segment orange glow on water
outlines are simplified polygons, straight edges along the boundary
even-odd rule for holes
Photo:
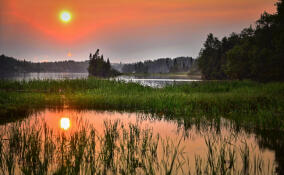
[[[70,127],[70,119],[68,118],[61,118],[60,123],[60,127],[65,130],[68,130]]]

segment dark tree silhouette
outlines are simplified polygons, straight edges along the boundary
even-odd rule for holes
[[[198,60],[198,64],[204,79],[249,79],[261,81],[284,81],[284,14],[284,0],[281,0],[276,3],[277,11],[275,14],[271,14],[264,12],[256,23],[256,27],[254,28],[250,27],[245,29],[239,34],[232,33],[230,37],[225,37],[220,41],[210,33],[200,52]]]
[[[82,73],[87,72],[88,65],[88,61],[77,62],[69,60],[69,61],[50,62],[36,63],[24,60],[25,61],[18,60],[14,58],[3,55],[0,55],[0,76],[8,76],[12,74],[19,73],[44,72],[73,72]]]
[[[99,77],[107,77],[116,76],[120,74],[119,72],[111,68],[111,65],[109,60],[108,58],[106,62],[104,59],[104,56],[99,54],[99,49],[97,49],[97,50],[93,56],[91,52],[90,57],[89,65],[88,69],[89,75]]]
[[[161,73],[183,72],[188,72],[193,64],[194,60],[190,57],[178,57],[173,59],[167,58],[162,58],[155,60],[148,60],[143,62],[139,62],[130,64],[125,64],[122,68],[122,72],[125,73],[140,73],[144,74]]]

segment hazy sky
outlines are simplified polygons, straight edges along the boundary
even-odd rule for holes
[[[138,60],[153,59],[164,57],[189,56],[196,57],[208,33],[212,33],[219,37],[225,36],[233,32],[239,32],[244,28],[252,24],[259,18],[261,13],[265,11],[270,12],[275,12],[274,4],[277,0],[48,0],[44,1],[40,0],[0,0],[0,53],[22,59],[34,61],[59,61],[68,59],[79,60],[87,60],[90,52],[95,52],[96,48],[100,48],[105,57],[109,57],[112,62],[134,62]],[[72,18],[69,23],[63,23],[60,19],[59,15],[64,10],[71,12]]]

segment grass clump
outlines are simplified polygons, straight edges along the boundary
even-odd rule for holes
[[[123,110],[132,111],[141,111],[163,115],[169,118],[190,118],[207,117],[215,118],[222,117],[231,119],[242,125],[253,127],[275,129],[284,128],[283,112],[284,100],[284,83],[260,83],[248,81],[215,81],[195,82],[188,84],[172,85],[161,88],[156,88],[146,87],[133,83],[127,83],[111,80],[103,80],[90,78],[82,80],[34,80],[26,82],[3,80],[0,81],[0,116],[4,117],[16,111],[23,109],[30,109],[50,107],[62,107],[67,105],[72,108],[83,109]]]
[[[46,126],[45,122],[41,125],[21,122],[9,127],[2,135],[0,141],[0,168],[3,174],[155,174],[168,168],[167,166],[161,167],[158,152],[158,147],[161,143],[159,136],[154,134],[150,129],[143,129],[135,124],[124,125],[117,121],[106,121],[104,127],[103,133],[98,133],[94,127],[90,125],[81,123],[77,131],[66,133],[65,131],[59,132],[55,132]],[[171,144],[168,149],[179,149],[178,147],[174,148]],[[173,167],[178,162],[173,161]],[[180,168],[176,168],[177,173]]]
[[[153,133],[151,128],[142,127],[137,124],[124,124],[118,120],[106,120],[101,131],[97,131],[95,127],[81,120],[77,120],[76,129],[67,131],[63,130],[54,130],[48,127],[45,121],[32,121],[26,120],[26,121],[7,124],[1,132],[0,143],[0,170],[2,174],[80,174],[84,175],[103,174],[164,174],[168,175],[179,174],[216,174],[220,175],[241,174],[275,174],[275,166],[270,162],[263,159],[263,155],[254,153],[253,148],[245,141],[240,145],[235,145],[233,140],[238,139],[231,136],[227,137],[211,132],[204,136],[204,141],[206,145],[203,156],[195,155],[195,160],[189,160],[187,153],[182,145],[184,144],[183,139],[165,138]]]

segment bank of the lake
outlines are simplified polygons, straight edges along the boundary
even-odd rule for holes
[[[197,72],[192,73],[190,72],[177,72],[173,73],[163,73],[147,74],[137,73],[133,73],[123,74],[127,76],[132,76],[140,78],[163,78],[180,79],[188,79],[201,80],[202,78],[202,77],[201,73]]]
[[[221,117],[231,119],[244,126],[274,129],[284,129],[284,123],[283,109],[284,103],[284,83],[277,82],[273,83],[260,83],[248,81],[216,81],[194,82],[187,84],[183,84],[167,86],[163,88],[156,88],[146,87],[133,83],[127,83],[116,81],[95,79],[62,80],[43,80],[21,81],[0,80],[0,110],[1,122],[23,116],[33,110],[49,107],[53,108],[57,107],[61,108],[66,107],[78,109],[99,109],[131,111],[140,111],[153,113],[170,118],[197,119],[204,117],[216,120],[219,120]]]

